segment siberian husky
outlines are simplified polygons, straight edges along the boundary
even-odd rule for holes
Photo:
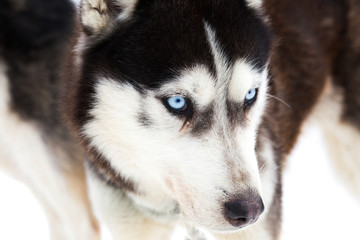
[[[358,145],[360,137],[360,0],[266,0],[82,0],[78,15],[69,2],[62,0],[8,0],[0,4],[0,159],[2,168],[15,177],[27,183],[43,205],[47,213],[53,239],[99,239],[99,221],[107,226],[115,240],[169,239],[176,223],[183,224],[188,230],[188,238],[194,240],[204,239],[203,231],[209,232],[215,239],[266,240],[279,240],[281,220],[281,174],[285,160],[295,144],[304,122],[312,115],[322,121],[334,162],[342,178],[360,200],[360,163]]]

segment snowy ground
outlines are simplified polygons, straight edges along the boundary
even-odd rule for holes
[[[360,240],[360,204],[354,201],[349,194],[337,181],[327,161],[320,135],[315,129],[309,129],[303,137],[291,157],[284,178],[284,207],[283,240],[336,240],[340,239],[349,240]],[[46,220],[41,207],[26,186],[9,178],[0,173],[0,240],[21,240],[26,239],[49,240]],[[173,240],[182,240],[181,232],[180,230]]]

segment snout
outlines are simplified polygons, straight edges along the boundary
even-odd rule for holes
[[[261,197],[251,197],[249,198],[244,198],[231,201],[225,203],[225,216],[229,223],[235,227],[244,227],[257,221],[257,220],[264,210],[264,205]]]

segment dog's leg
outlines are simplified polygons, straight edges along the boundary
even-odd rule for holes
[[[92,215],[90,205],[87,196],[86,180],[82,161],[76,158],[75,154],[69,154],[64,148],[59,146],[58,142],[52,140],[46,135],[42,133],[41,129],[31,122],[22,119],[10,108],[10,101],[8,80],[4,66],[0,64],[0,164],[2,169],[12,176],[25,183],[32,191],[45,207],[46,214],[49,220],[52,237],[53,240],[58,240],[62,239],[71,240],[94,240],[98,239],[98,233],[96,221]]]
[[[341,179],[356,197],[360,200],[360,150],[359,146],[360,140],[360,129],[357,128],[343,119],[343,113],[344,93],[343,89],[336,88],[329,83],[315,111],[316,120],[320,121],[320,125],[323,129],[328,152],[335,171]]]
[[[170,239],[174,226],[165,222],[158,222],[148,218],[141,212],[135,208],[133,203],[126,195],[123,191],[115,188],[98,179],[98,177],[92,174],[89,169],[88,178],[89,190],[90,197],[95,214],[99,219],[100,221],[106,225],[112,235],[114,240],[157,240],[161,239],[163,240]]]

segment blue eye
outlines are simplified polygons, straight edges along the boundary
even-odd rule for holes
[[[246,94],[245,99],[247,101],[251,101],[255,99],[257,94],[257,89],[253,88],[255,89],[252,89]]]
[[[167,103],[169,107],[175,110],[186,110],[187,106],[187,104],[185,98],[181,96],[172,96],[167,99]]]

